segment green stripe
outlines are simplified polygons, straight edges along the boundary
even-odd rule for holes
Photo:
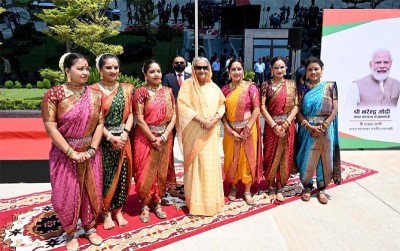
[[[358,149],[363,148],[365,149],[369,148],[374,149],[385,149],[389,148],[396,149],[400,149],[400,143],[390,142],[371,140],[362,139],[354,138],[350,138],[340,137],[340,148],[343,149]]]
[[[346,24],[337,25],[325,26],[323,28],[323,36],[325,36],[338,32],[352,28],[369,22],[371,21],[367,21],[363,22],[357,22]]]

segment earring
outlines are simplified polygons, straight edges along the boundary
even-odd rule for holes
[[[67,76],[67,82],[71,82],[71,77],[68,73]]]
[[[273,79],[274,76],[272,72],[271,71],[271,76]]]
[[[103,75],[104,74],[100,73],[100,79],[103,80]]]

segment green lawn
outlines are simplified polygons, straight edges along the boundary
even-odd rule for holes
[[[6,99],[6,98],[10,99],[14,99],[33,100],[42,100],[44,93],[48,90],[46,89],[24,89],[26,88],[20,89],[8,89],[0,88],[0,99]]]

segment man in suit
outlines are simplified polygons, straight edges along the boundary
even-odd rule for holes
[[[174,59],[172,65],[174,71],[170,73],[164,75],[162,82],[163,85],[172,88],[175,99],[176,101],[180,87],[186,79],[191,77],[191,74],[185,72],[186,62],[183,56],[177,55]]]
[[[185,72],[186,62],[183,56],[177,55],[174,59],[172,64],[173,72],[165,74],[162,80],[162,85],[172,88],[175,99],[176,100],[181,86],[186,79],[191,77],[191,74]],[[167,192],[173,196],[177,197],[184,198],[184,189],[183,185],[177,186],[173,186],[173,184],[167,184]],[[175,174],[169,173],[167,180],[171,180],[169,177],[175,178]],[[173,134],[174,139],[176,134],[176,130],[174,127]]]

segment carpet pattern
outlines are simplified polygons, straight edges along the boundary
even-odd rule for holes
[[[140,205],[132,187],[125,210],[125,218],[129,221],[129,225],[121,228],[117,227],[111,230],[104,230],[100,222],[97,228],[99,234],[105,238],[100,250],[151,250],[222,225],[228,224],[235,221],[278,206],[277,201],[270,201],[266,192],[267,187],[264,181],[252,190],[256,206],[248,206],[241,197],[244,189],[239,186],[238,199],[232,202],[227,201],[222,212],[212,217],[190,216],[181,193],[175,193],[167,194],[163,200],[164,208],[168,215],[167,220],[160,220],[151,212],[151,221],[145,225],[139,221]],[[0,249],[5,250],[65,250],[65,235],[51,204],[51,192],[47,191],[13,198],[0,200]],[[342,161],[342,184],[350,182],[376,173],[376,171]],[[283,192],[286,199],[284,204],[299,199],[302,189],[298,175],[294,175],[290,179]],[[78,240],[81,245],[80,250],[99,250],[100,248],[92,245],[83,238]],[[183,165],[179,163],[176,167],[178,174],[178,183],[182,182]],[[337,186],[330,184],[327,189]],[[225,191],[230,191],[225,185]],[[82,237],[84,232],[80,230]]]

